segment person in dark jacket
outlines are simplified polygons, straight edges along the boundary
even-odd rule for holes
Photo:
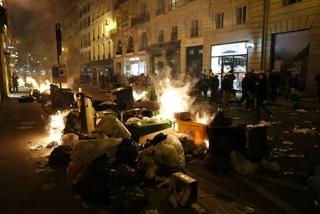
[[[221,89],[223,94],[222,97],[222,103],[223,107],[226,107],[229,103],[233,89],[233,83],[232,74],[230,73],[226,73],[221,83]]]
[[[277,95],[278,87],[279,77],[277,73],[278,72],[272,71],[271,70],[269,77],[269,81],[271,92],[270,96],[271,100],[271,101],[274,105],[275,101]]]
[[[259,75],[258,76],[255,82],[256,84],[256,88],[255,92],[256,96],[256,102],[257,116],[259,119],[261,115],[260,108],[262,108],[268,115],[270,118],[272,115],[272,113],[268,110],[264,104],[264,100],[266,99],[267,95],[267,91],[268,87],[267,80],[265,73],[261,72],[257,74]]]
[[[11,91],[18,93],[18,81],[19,77],[15,74],[17,73],[13,73],[12,78],[11,76],[12,82],[12,86],[13,90]]]
[[[210,79],[210,83],[209,85],[211,92],[210,102],[217,102],[218,98],[219,81],[218,76],[214,74],[211,73],[210,77],[209,81]]]
[[[245,76],[242,80],[241,84],[242,88],[242,95],[238,103],[238,105],[240,108],[242,104],[245,100],[246,102],[246,108],[248,109],[250,106],[250,96],[249,92],[250,82],[249,82],[250,80],[248,76],[249,76],[249,74],[245,74]]]

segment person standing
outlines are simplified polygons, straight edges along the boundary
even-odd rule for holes
[[[260,109],[261,108],[267,113],[269,117],[272,117],[272,113],[268,110],[264,104],[264,102],[267,96],[267,80],[266,76],[263,72],[259,72],[258,75],[258,76],[255,82],[256,84],[256,102],[257,118],[260,118],[261,114]]]
[[[230,73],[226,73],[221,83],[221,87],[223,95],[222,96],[222,103],[223,107],[226,107],[229,103],[233,89],[233,83],[232,74]]]
[[[270,73],[269,78],[270,87],[271,91],[270,97],[271,99],[271,101],[274,105],[276,97],[277,96],[278,86],[278,73],[277,75],[276,71],[272,70]]]
[[[12,78],[11,76],[13,89],[14,94],[15,92],[18,93],[18,81],[19,77],[15,74],[17,73],[13,73]]]
[[[212,73],[211,72],[210,79],[210,85],[211,95],[210,102],[216,102],[218,101],[218,97],[219,81],[218,76]]]
[[[238,103],[238,105],[240,108],[242,104],[245,100],[246,104],[246,105],[247,110],[250,106],[250,98],[249,89],[250,85],[249,87],[250,82],[249,82],[250,80],[248,76],[249,76],[249,74],[245,74],[245,76],[242,80],[241,84],[242,88],[242,95]]]

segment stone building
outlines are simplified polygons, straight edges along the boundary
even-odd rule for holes
[[[140,74],[146,75],[150,70],[150,58],[146,48],[150,43],[150,15],[151,1],[143,0],[134,1],[134,0],[119,0],[115,2],[114,9],[114,13],[117,24],[117,30],[111,35],[115,46],[115,57],[113,58],[115,74],[123,74],[128,77],[142,75]]]

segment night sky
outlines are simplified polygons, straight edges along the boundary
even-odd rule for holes
[[[6,5],[10,22],[13,32],[14,36],[22,41],[24,49],[29,50],[35,49],[34,44],[39,44],[40,40],[37,35],[41,32],[40,35],[43,35],[54,32],[54,24],[60,21],[65,14],[69,7],[76,0],[7,0],[7,5]]]

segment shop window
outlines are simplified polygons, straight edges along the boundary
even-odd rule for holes
[[[160,30],[158,34],[158,42],[160,43],[164,42],[164,31],[162,30]]]
[[[119,55],[123,54],[122,53],[122,45],[121,41],[118,41],[116,54]]]
[[[241,7],[237,7],[236,10],[236,23],[237,25],[246,23],[247,19],[246,21],[247,17],[246,18],[247,14],[247,7],[245,6],[239,6]]]
[[[178,36],[178,30],[177,26],[173,26],[175,27],[172,27],[171,34],[171,40],[174,41],[172,40],[177,40]]]
[[[301,2],[301,0],[283,0],[283,4],[286,5],[293,4],[294,3]]]
[[[131,53],[134,52],[134,42],[133,37],[129,37],[128,41],[127,52],[127,53]]]
[[[215,15],[215,27],[216,29],[220,29],[223,28],[224,24],[224,12],[217,12]]]
[[[147,33],[144,32],[141,37],[141,46],[140,50],[145,50],[148,45],[148,40]]]
[[[199,35],[198,20],[196,19],[197,20],[192,20],[191,24],[190,33],[190,37],[197,37]]]

